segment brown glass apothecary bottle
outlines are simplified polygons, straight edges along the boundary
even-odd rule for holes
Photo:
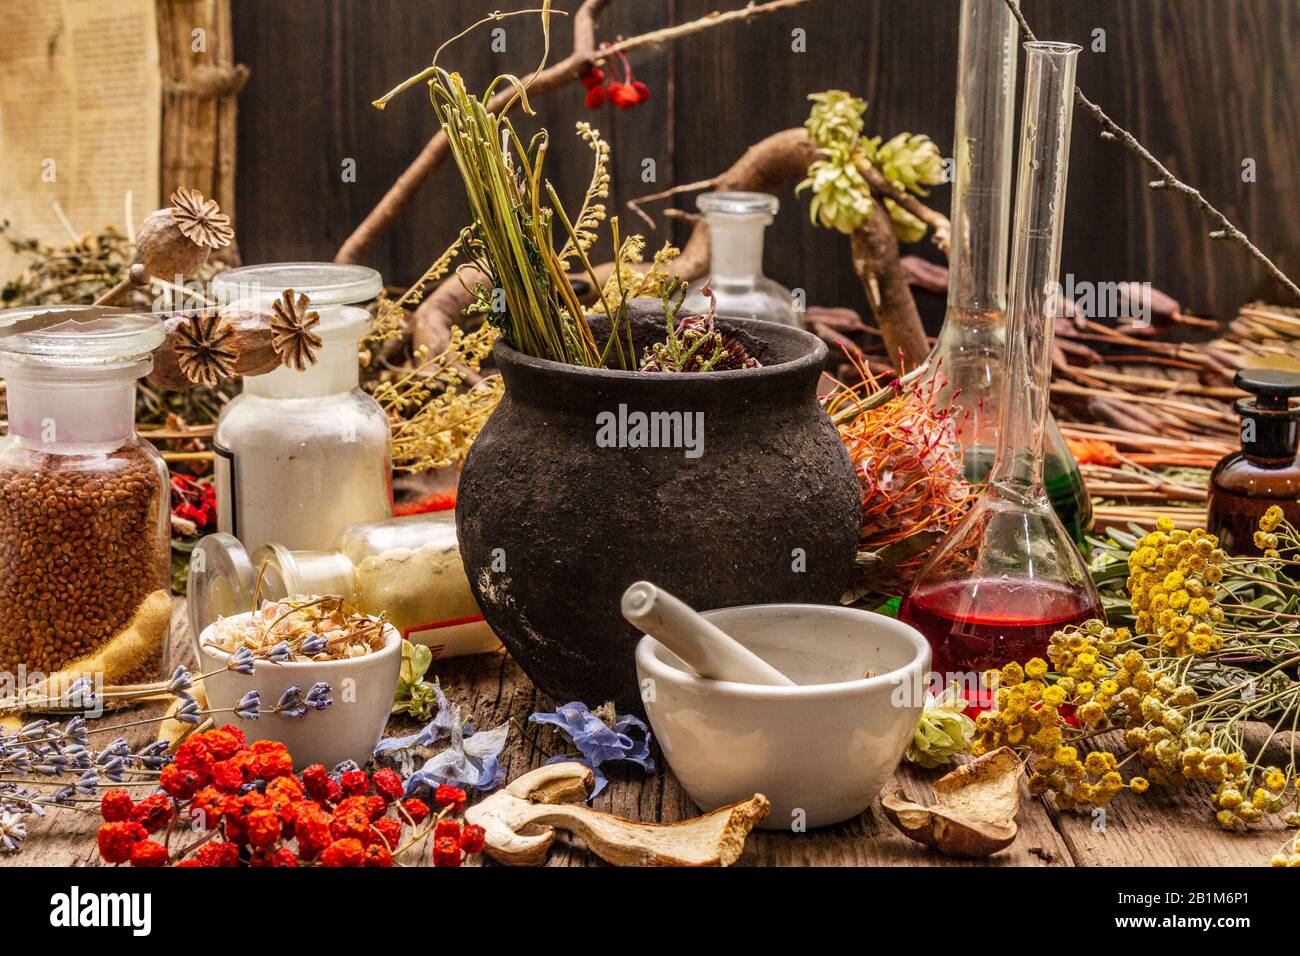
[[[1254,539],[1260,519],[1270,506],[1277,505],[1291,524],[1300,526],[1300,464],[1296,458],[1300,439],[1300,406],[1291,400],[1300,398],[1300,374],[1272,369],[1243,369],[1235,376],[1235,384],[1253,396],[1237,400],[1236,409],[1241,418],[1241,451],[1225,456],[1211,473],[1208,505],[1207,530],[1219,537],[1221,546],[1232,555],[1256,556],[1262,554]]]

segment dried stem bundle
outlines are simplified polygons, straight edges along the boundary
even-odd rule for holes
[[[421,472],[459,464],[505,391],[500,375],[489,376],[462,392],[466,370],[477,372],[483,359],[488,355],[497,332],[486,324],[468,335],[459,327],[453,328],[451,342],[445,350],[430,358],[423,349],[416,351],[416,366],[401,371],[376,386],[371,393],[389,415],[392,433],[394,469],[412,472]]]

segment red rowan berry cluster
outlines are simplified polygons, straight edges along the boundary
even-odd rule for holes
[[[630,109],[650,99],[650,91],[646,84],[636,79],[626,58],[621,52],[617,56],[623,72],[623,79],[606,79],[606,72],[594,64],[579,76],[586,90],[585,103],[591,109],[598,109],[607,102],[621,109]]]
[[[370,774],[357,768],[332,773],[316,764],[295,775],[291,756],[283,744],[272,741],[246,742],[242,731],[229,725],[187,738],[160,776],[161,790],[135,803],[124,789],[107,790],[101,800],[102,823],[97,836],[100,855],[107,863],[149,867],[172,865],[188,867],[283,866],[393,866],[395,856],[432,834],[434,866],[459,866],[465,857],[483,850],[484,830],[455,819],[464,810],[466,791],[454,786],[438,786],[432,799],[437,811],[421,798],[404,798],[404,782],[395,771],[385,768]]]

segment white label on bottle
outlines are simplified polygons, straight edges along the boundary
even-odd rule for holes
[[[500,644],[480,614],[468,617],[415,625],[407,628],[402,633],[402,637],[412,642],[428,646],[433,653],[433,659],[493,651]]]

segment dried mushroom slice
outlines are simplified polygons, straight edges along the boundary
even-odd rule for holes
[[[901,789],[882,797],[882,806],[888,819],[909,838],[952,856],[987,857],[1010,845],[1019,832],[1015,819],[1019,805],[1019,782],[1022,766],[1016,754],[1008,748],[1001,748],[958,767],[935,783],[933,805],[927,807],[905,799]]]

